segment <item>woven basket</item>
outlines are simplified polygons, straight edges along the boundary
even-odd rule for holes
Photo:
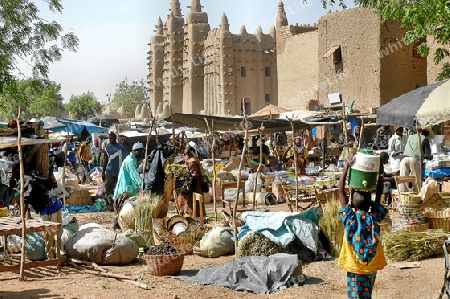
[[[407,204],[409,205],[403,204],[397,204],[397,209],[400,216],[406,216],[413,215],[418,213],[423,210],[422,209],[423,207],[419,204]]]
[[[409,225],[399,226],[398,229],[412,231],[418,232],[422,232],[430,228],[430,224],[428,223],[423,223],[425,224],[421,224]]]
[[[180,273],[183,265],[184,259],[184,254],[170,255],[152,255],[144,254],[144,258],[146,261],[148,273],[155,276],[176,275]]]
[[[450,232],[450,218],[428,218],[428,219],[430,226],[431,229],[442,229],[446,232]]]
[[[81,190],[76,190],[72,192],[68,198],[66,198],[66,203],[72,205],[77,206],[92,205],[93,201],[91,200],[91,196],[89,191],[84,189],[79,189]]]
[[[450,218],[450,211],[449,209],[445,209],[445,210],[429,212],[426,211],[425,213],[425,217],[428,218]]]
[[[402,205],[412,205],[421,203],[422,200],[421,195],[418,194],[413,192],[401,192],[399,198],[399,204]]]
[[[173,238],[168,240],[171,246],[172,246],[182,251],[187,255],[189,255],[193,254],[193,247],[196,242],[196,240],[192,237],[191,236],[183,237],[176,236],[176,238]]]

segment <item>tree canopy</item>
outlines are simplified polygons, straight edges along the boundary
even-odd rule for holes
[[[113,98],[111,102],[111,107],[114,111],[124,106],[126,117],[135,117],[135,110],[137,105],[141,105],[148,104],[147,91],[144,80],[138,82],[134,81],[130,84],[128,84],[126,77],[123,81],[116,85],[116,89],[113,95]]]
[[[355,4],[360,6],[374,8],[379,15],[384,19],[392,19],[400,21],[403,28],[407,30],[405,38],[409,44],[415,44],[424,40],[428,37],[434,38],[436,42],[443,46],[437,48],[433,54],[432,52],[434,64],[440,64],[445,58],[450,56],[448,49],[450,38],[450,8],[448,0],[394,0],[390,1],[370,0],[354,0]],[[442,64],[442,70],[436,79],[439,80],[450,78],[450,65],[448,61]],[[428,56],[430,49],[426,42],[422,42],[418,47],[418,51],[423,57]],[[336,4],[336,0],[321,0],[323,7]],[[345,8],[345,0],[339,0],[338,2],[341,7]]]
[[[88,92],[81,95],[72,95],[70,99],[68,104],[65,105],[66,110],[69,110],[70,116],[76,119],[86,119],[95,115],[101,112],[101,105],[97,99],[92,92]]]
[[[9,84],[0,95],[0,118],[7,120],[12,120],[17,116],[18,110],[17,102],[22,103],[21,110],[22,118],[28,120],[34,117],[38,119],[47,116],[60,116],[63,109],[63,99],[60,93],[61,89],[60,85],[54,82],[42,81],[35,79],[29,79],[25,80],[20,80]],[[15,101],[10,100],[15,98]]]
[[[17,79],[15,74],[24,74],[24,70],[19,67],[19,62],[25,61],[31,67],[32,73],[32,77],[40,79],[47,79],[49,71],[49,64],[61,59],[62,51],[65,49],[76,51],[79,42],[77,37],[71,32],[67,33],[63,33],[63,28],[56,21],[48,21],[41,17],[36,1],[22,0],[0,0],[0,92],[9,84]],[[62,13],[63,8],[60,0],[41,0],[48,8],[51,12],[58,13]]]

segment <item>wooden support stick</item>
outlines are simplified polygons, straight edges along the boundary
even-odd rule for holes
[[[26,211],[24,199],[24,172],[23,157],[23,153],[21,143],[21,136],[22,138],[20,121],[21,115],[21,108],[19,105],[18,110],[17,122],[18,134],[17,144],[20,164],[20,205],[21,211],[22,233],[22,241],[21,251],[20,274],[20,281],[24,281],[25,277],[24,271],[25,261],[25,254],[26,250],[25,246],[26,234],[26,217],[25,213]],[[5,248],[6,246],[6,238],[5,240]]]
[[[207,128],[207,140],[208,144],[211,140],[211,147],[210,145],[211,150],[212,166],[213,174],[212,189],[213,203],[215,218],[215,219],[216,224],[218,219],[217,208],[216,187],[216,182],[217,178],[215,158],[215,146],[214,131],[213,133],[214,127],[214,120],[212,120],[210,128],[207,118],[204,118]]]
[[[295,167],[296,187],[295,196],[296,212],[298,212],[299,211],[298,202],[299,187],[298,182],[299,169],[298,168],[298,152],[294,141],[293,147],[294,151],[294,163]],[[286,119],[290,122],[288,123],[290,123],[293,136],[293,140],[295,140],[295,133],[293,120],[289,118]]]
[[[145,184],[145,175],[147,171],[148,154],[150,145],[151,137],[152,130],[155,123],[155,119],[152,119],[150,128],[147,136],[145,150],[144,162],[143,171],[144,174],[143,179],[143,187]]]
[[[235,246],[235,252],[239,251],[238,250],[237,226],[236,220],[237,212],[237,207],[238,203],[241,179],[241,172],[244,162],[244,158],[242,155],[247,151],[248,145],[248,121],[247,116],[244,115],[244,126],[245,130],[244,141],[244,145],[242,151],[242,153],[238,170],[237,187],[236,198],[234,203],[233,218],[233,230]],[[243,196],[243,200],[245,204],[245,199]]]

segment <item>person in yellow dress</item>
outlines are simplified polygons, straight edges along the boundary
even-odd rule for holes
[[[344,167],[339,183],[339,198],[342,209],[339,211],[339,215],[344,225],[345,232],[344,233],[343,242],[338,262],[338,266],[347,271],[347,284],[348,298],[371,298],[376,276],[378,270],[382,270],[387,264],[384,254],[383,247],[380,240],[380,222],[386,216],[387,211],[380,203],[383,186],[382,174],[384,173],[382,163],[380,166],[380,177],[377,185],[375,201],[372,201],[372,193],[364,191],[351,190],[351,201],[349,204],[345,189],[345,182],[348,170],[354,161],[354,155],[350,154]]]

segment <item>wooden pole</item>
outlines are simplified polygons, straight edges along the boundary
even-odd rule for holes
[[[213,132],[214,126],[214,120],[212,120],[210,128],[209,123],[205,117],[204,119],[205,123],[206,123],[208,135],[207,133],[207,140],[208,144],[211,140],[211,147],[210,145],[211,151],[212,162],[213,176],[212,188],[213,204],[215,217],[215,221],[217,224],[218,219],[217,208],[216,189],[216,185],[217,175],[215,165],[215,149],[214,130]]]
[[[418,189],[419,193],[421,191],[422,183],[422,161],[423,157],[422,152],[422,144],[421,135],[419,131],[419,127],[418,123],[417,118],[415,118],[416,124],[416,130],[418,137],[418,143],[419,151],[418,149],[419,155],[419,173],[416,177],[416,179],[418,182]]]
[[[151,121],[151,125],[147,136],[145,150],[144,162],[143,171],[144,174],[143,179],[143,187],[145,182],[145,174],[147,171],[148,154],[151,138],[151,134],[153,127],[155,123],[155,119],[153,118]]]
[[[65,212],[66,208],[66,188],[65,190],[66,184],[65,179],[66,175],[65,170],[66,172],[67,153],[68,149],[69,133],[67,130],[66,134],[66,138],[64,147],[64,160],[63,167],[62,180],[63,198],[63,209]],[[105,170],[106,169],[101,170],[104,172]]]
[[[359,151],[361,147],[362,140],[365,123],[364,125],[364,120],[365,119],[361,118],[361,123],[360,132],[358,146],[357,151]]]
[[[260,170],[262,167],[262,161],[263,149],[262,138],[262,134],[265,128],[264,129],[263,121],[260,126],[260,128],[258,128],[259,133],[260,143],[259,166],[258,166],[255,178],[255,182],[253,191],[252,207],[254,211],[256,207],[256,195],[257,185],[259,177]],[[245,201],[246,200],[242,201],[245,202]]]
[[[296,212],[298,212],[299,211],[298,202],[299,187],[298,182],[299,169],[298,168],[298,154],[296,146],[294,141],[295,139],[295,132],[294,127],[293,120],[287,117],[287,120],[290,122],[293,138],[294,145],[293,143],[294,157],[295,171],[296,183],[295,196],[296,196],[295,200],[296,208]]]
[[[170,108],[171,117],[172,127],[172,145],[174,146],[176,145],[175,134],[175,127],[173,117],[173,111],[171,105]],[[175,150],[174,154],[176,152]]]
[[[241,179],[241,171],[245,160],[243,155],[241,155],[240,163],[239,165],[238,172],[237,187],[236,198],[234,203],[233,218],[233,229],[235,245],[235,252],[237,252],[238,248],[237,227],[236,218],[239,195]],[[244,145],[242,150],[242,154],[243,154],[247,151],[248,145],[248,120],[244,113],[244,126],[245,130],[244,141]],[[245,198],[243,198],[244,204],[245,202]]]
[[[19,105],[18,110],[18,115],[16,121],[17,121],[18,135],[17,144],[19,157],[20,167],[20,201],[21,213],[22,235],[21,257],[20,268],[20,281],[24,281],[24,275],[25,255],[26,247],[25,249],[26,237],[26,221],[24,195],[24,184],[25,186],[24,177],[23,152],[22,150],[21,139],[22,138],[20,121],[21,115],[21,108]],[[5,246],[6,248],[6,243]]]

